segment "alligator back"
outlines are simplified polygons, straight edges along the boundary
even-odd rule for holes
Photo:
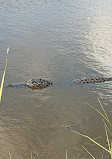
[[[82,79],[74,80],[74,82],[77,82],[82,84],[85,83],[99,83],[103,82],[112,81],[112,77],[109,78],[105,77],[96,77],[92,78],[86,77]]]
[[[17,83],[9,84],[8,87],[17,87],[26,86],[32,89],[40,89],[45,88],[53,84],[54,83],[46,80],[40,79],[32,79],[26,82],[21,83]]]

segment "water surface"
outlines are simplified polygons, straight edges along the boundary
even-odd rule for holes
[[[30,149],[33,150],[29,142],[33,145],[42,159],[60,159],[65,158],[65,152],[67,149],[69,158],[73,156],[78,159],[85,159],[89,158],[88,154],[82,149],[82,145],[89,149],[97,158],[101,158],[102,151],[91,143],[81,137],[70,131],[71,129],[90,135],[91,137],[104,136],[104,129],[102,121],[98,114],[83,102],[87,102],[100,109],[97,99],[100,98],[107,112],[111,116],[112,109],[111,107],[112,95],[112,82],[96,84],[79,85],[71,82],[72,80],[85,77],[94,77],[101,76],[112,77],[112,65],[111,67],[112,55],[111,51],[112,45],[112,1],[82,0],[59,0],[26,0],[0,0],[0,76],[1,78],[4,68],[7,47],[10,47],[10,52],[8,62],[8,66],[5,81],[5,86],[10,83],[23,82],[33,78],[42,78],[56,82],[54,86],[41,90],[33,90],[24,87],[20,88],[4,88],[2,103],[0,109],[0,144],[2,145],[0,149],[0,158],[5,159],[9,159],[9,152],[12,158],[17,159],[23,159],[30,158]],[[66,126],[70,126],[67,130]]]

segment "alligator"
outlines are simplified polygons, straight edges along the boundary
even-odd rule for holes
[[[32,79],[26,82],[20,83],[9,84],[8,87],[13,87],[26,86],[32,89],[40,89],[48,87],[54,84],[53,83],[53,82],[42,79]],[[80,84],[89,83],[99,83],[103,82],[112,81],[112,77],[109,78],[105,77],[96,77],[92,78],[86,77],[82,79],[73,80],[73,82],[76,82]]]
[[[96,77],[92,78],[86,77],[82,79],[75,80],[72,82],[76,82],[80,84],[89,83],[99,83],[103,82],[112,81],[112,77],[106,78],[108,77]]]
[[[26,82],[20,83],[9,84],[8,87],[13,87],[26,86],[32,89],[40,89],[48,87],[51,85],[53,85],[53,82],[42,79],[32,79]]]

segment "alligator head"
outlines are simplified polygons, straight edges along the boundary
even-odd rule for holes
[[[53,82],[41,79],[33,79],[29,80],[26,84],[26,86],[27,86],[33,89],[40,89],[45,88],[53,84]]]

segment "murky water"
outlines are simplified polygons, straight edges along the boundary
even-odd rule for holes
[[[104,136],[104,127],[101,119],[97,113],[87,106],[84,102],[87,102],[95,106],[100,109],[97,99],[100,98],[107,112],[111,118],[112,106],[112,82],[96,84],[91,84],[79,85],[71,82],[72,80],[89,76],[90,77],[103,76],[112,77],[112,64],[111,66],[112,57],[112,1],[82,0],[33,0],[0,0],[0,76],[1,78],[4,68],[7,47],[10,47],[10,51],[6,76],[5,81],[5,85],[17,82],[23,82],[33,78],[42,78],[56,82],[54,86],[41,90],[33,90],[24,87],[20,88],[4,88],[2,103],[0,107],[0,159],[9,159],[9,153],[13,159],[30,159],[31,150],[33,151],[30,143],[33,145],[42,159],[60,159],[65,158],[65,151],[68,150],[68,156],[70,159],[73,155],[77,159],[85,159],[89,158],[88,154],[82,149],[82,145],[83,145],[98,158],[101,158],[102,150],[99,149],[91,143],[81,137],[70,131],[72,129],[87,134],[92,137]],[[66,126],[70,126],[67,130]]]

